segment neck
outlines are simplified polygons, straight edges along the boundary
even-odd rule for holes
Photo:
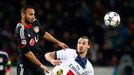
[[[86,51],[82,53],[79,53],[81,58],[85,58],[87,53],[87,51]]]
[[[21,23],[25,26],[29,25],[27,22],[26,23],[24,19],[21,19]]]

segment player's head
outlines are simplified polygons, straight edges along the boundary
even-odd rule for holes
[[[81,36],[78,40],[77,45],[77,49],[78,53],[83,54],[87,54],[88,49],[91,47],[91,43],[90,39],[86,36]]]
[[[24,21],[29,24],[30,23],[32,23],[35,18],[35,12],[33,7],[31,6],[24,6],[21,10],[21,16]]]

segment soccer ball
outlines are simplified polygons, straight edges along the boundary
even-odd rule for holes
[[[77,75],[75,71],[71,70],[67,65],[57,65],[59,66],[55,66],[51,71],[52,72],[48,72],[50,73],[45,75]]]
[[[109,12],[104,16],[104,20],[105,26],[111,29],[117,28],[119,26],[120,22],[120,17],[118,13],[114,12]]]
[[[60,66],[55,66],[52,71],[52,75],[65,75],[64,72],[64,68]]]

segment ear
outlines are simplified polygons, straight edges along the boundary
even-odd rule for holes
[[[88,45],[88,49],[92,46]]]
[[[25,14],[23,13],[20,14],[22,15],[20,16],[25,17]]]

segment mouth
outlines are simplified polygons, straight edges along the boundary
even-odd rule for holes
[[[32,18],[30,19],[28,20],[32,22],[34,21],[34,18]]]
[[[32,21],[35,21],[37,19],[32,19]]]
[[[84,50],[82,49],[84,48],[79,48],[80,51]]]

